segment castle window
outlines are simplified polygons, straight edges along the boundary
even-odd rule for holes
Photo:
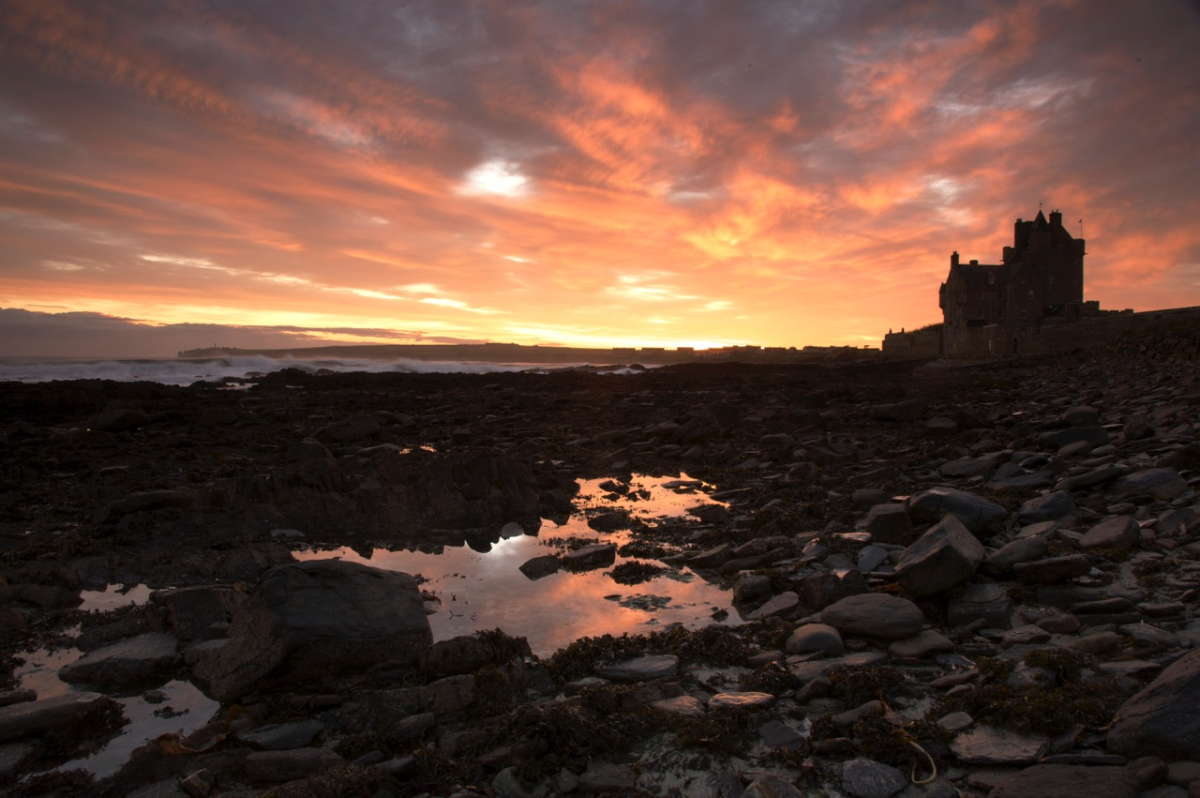
[[[1024,321],[1027,317],[1027,311],[1023,309],[1020,313],[1020,318]]]
[[[1034,292],[1031,288],[1028,292],[1028,296],[1030,300],[1034,298]]]
[[[995,277],[994,273],[989,273],[988,276],[988,284],[990,285],[994,285],[995,283]]]

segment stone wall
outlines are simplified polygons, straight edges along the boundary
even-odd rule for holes
[[[902,359],[939,358],[942,353],[942,324],[937,324],[910,332],[888,333],[882,343],[882,352],[887,358]]]

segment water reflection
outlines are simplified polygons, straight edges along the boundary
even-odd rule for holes
[[[630,532],[599,533],[588,527],[584,517],[574,516],[562,526],[545,520],[538,536],[501,537],[493,541],[468,541],[469,546],[393,551],[380,548],[358,552],[345,547],[330,551],[296,551],[297,560],[338,558],[425,577],[423,589],[435,592],[442,602],[430,619],[435,641],[498,627],[512,635],[525,636],[536,655],[545,656],[583,636],[645,632],[677,621],[692,629],[714,623],[713,614],[723,610],[724,624],[740,624],[727,589],[706,582],[689,571],[672,571],[631,587],[617,583],[606,573],[614,567],[580,573],[561,571],[533,581],[525,576],[518,567],[532,558],[563,551],[551,541],[581,537],[622,545],[630,540]],[[698,491],[709,487],[684,476],[680,478],[633,478],[623,496],[600,487],[609,480],[583,480],[577,504],[590,509],[622,508],[639,518],[680,517],[699,503],[714,503]],[[617,556],[614,566],[629,559]]]
[[[113,584],[108,586],[103,590],[86,590],[81,592],[82,603],[79,610],[104,612],[132,605],[142,605],[148,601],[151,588],[144,584],[130,586]]]

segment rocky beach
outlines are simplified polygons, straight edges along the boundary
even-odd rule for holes
[[[687,364],[615,374],[587,368],[533,374],[325,374],[291,371],[184,386],[92,380],[0,384],[0,787],[11,796],[454,796],[663,795],[686,796],[1059,796],[1200,797],[1200,386],[1195,335],[1132,336],[1109,348],[980,363],[838,359],[804,364]],[[519,544],[536,547],[505,571],[544,591],[496,627],[439,575],[382,567],[396,557],[497,552]],[[588,617],[616,622],[618,608],[647,622],[585,637],[560,621],[569,646],[531,645],[520,624],[553,627],[573,594],[595,594]],[[112,740],[151,721],[159,723],[114,760]],[[687,510],[659,516],[639,510],[667,491]],[[672,586],[700,590],[674,622]],[[475,614],[471,632],[457,635],[447,619]]]

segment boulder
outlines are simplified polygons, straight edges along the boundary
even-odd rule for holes
[[[1099,523],[1082,536],[1079,542],[1080,548],[1084,550],[1117,548],[1127,550],[1131,548],[1138,542],[1140,535],[1140,526],[1134,519],[1128,516],[1119,516]]]
[[[977,536],[988,529],[1001,527],[1009,514],[1002,506],[969,492],[942,486],[938,486],[915,494],[906,502],[910,517],[919,522],[938,522],[947,514],[955,514],[966,528]]]
[[[843,635],[847,635],[896,640],[913,637],[921,631],[924,621],[921,611],[913,602],[903,598],[883,593],[865,593],[847,597],[825,608],[820,614],[821,622],[834,627]]]
[[[954,515],[948,515],[904,551],[895,567],[896,574],[905,589],[917,596],[925,596],[943,592],[968,580],[987,556],[985,548]]]
[[[114,643],[91,651],[75,662],[62,668],[59,673],[60,680],[69,683],[91,683],[117,686],[155,682],[161,683],[170,677],[179,659],[177,652],[177,642],[174,636],[157,633],[147,633]]]
[[[1194,710],[1200,702],[1200,651],[1193,651],[1173,663],[1145,688],[1126,701],[1119,710],[1107,737],[1107,746],[1111,751],[1131,757],[1154,755],[1169,760],[1200,760],[1200,714]]]
[[[543,555],[529,560],[519,566],[519,570],[530,580],[536,580],[557,572],[560,568],[560,563],[558,558],[554,555]]]
[[[71,692],[38,701],[16,703],[0,708],[0,742],[16,739],[25,735],[41,733],[69,727],[92,713],[120,706],[117,702],[105,695],[93,692]]]
[[[1112,483],[1108,490],[1109,494],[1119,499],[1134,496],[1149,496],[1159,500],[1169,500],[1188,490],[1188,483],[1175,470],[1168,468],[1155,468],[1126,474]]]
[[[610,543],[602,543],[584,546],[578,549],[569,552],[562,557],[562,566],[568,570],[579,571],[592,570],[612,565],[615,561],[617,545]]]
[[[409,575],[348,562],[328,560],[277,566],[269,570],[233,620],[227,643],[197,666],[198,674],[209,681],[211,694],[223,701],[234,700],[261,679],[286,664],[288,677],[300,680],[361,672],[383,661],[414,663],[432,643],[432,635],[417,585]]]
[[[1020,524],[1029,524],[1038,522],[1055,520],[1077,512],[1077,507],[1073,497],[1069,492],[1061,490],[1024,502],[1017,512],[1017,519]]]
[[[245,594],[231,587],[214,585],[188,587],[152,592],[149,601],[165,608],[168,625],[180,639],[189,640],[199,638],[212,624],[231,622],[236,610],[245,601]]]
[[[913,539],[912,526],[903,503],[885,503],[873,506],[868,513],[865,523],[864,528],[871,536],[872,541],[878,543],[907,544]]]
[[[828,656],[838,656],[844,651],[844,643],[837,629],[827,624],[806,624],[795,629],[786,642],[785,648],[788,654],[801,654],[819,651]]]

